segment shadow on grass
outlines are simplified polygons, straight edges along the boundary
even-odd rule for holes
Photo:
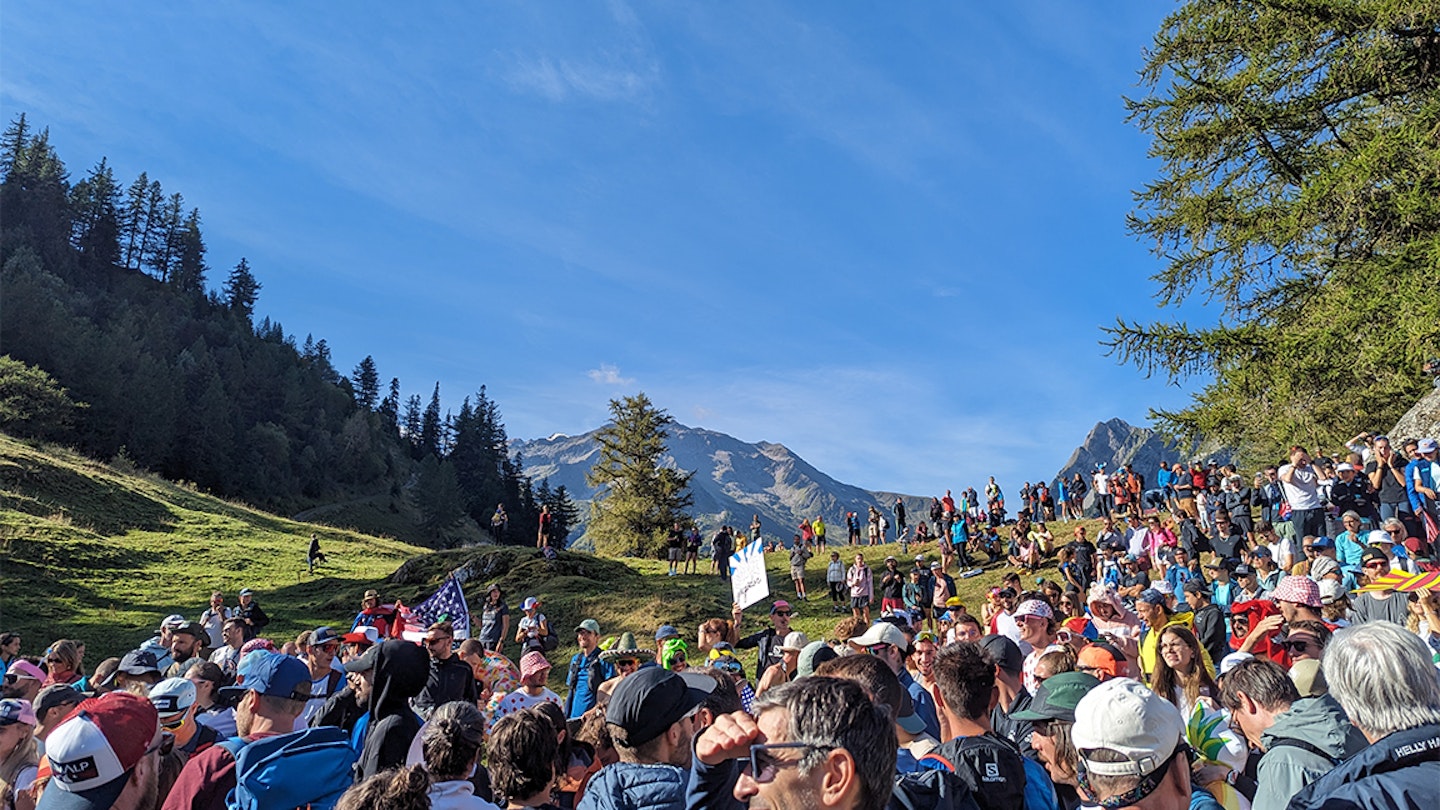
[[[48,518],[58,514],[73,524],[106,536],[122,534],[131,530],[159,531],[171,526],[177,518],[168,506],[152,497],[112,482],[57,465],[46,459],[27,456],[13,456],[0,459],[0,505],[24,513]]]

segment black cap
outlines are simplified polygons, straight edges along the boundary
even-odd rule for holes
[[[1208,585],[1201,579],[1197,577],[1186,581],[1183,587],[1183,591],[1187,593],[1206,594],[1210,592]]]
[[[152,673],[160,674],[157,660],[154,654],[148,651],[136,649],[126,654],[122,659],[116,671],[122,673],[133,675],[143,675]]]
[[[658,667],[647,667],[623,679],[613,692],[606,713],[607,722],[622,727],[626,733],[624,746],[632,749],[655,739],[701,703],[716,687],[716,681],[708,675],[688,672],[678,673]]]
[[[1367,563],[1373,561],[1377,561],[1388,562],[1388,558],[1383,550],[1374,546],[1369,546],[1362,552],[1361,561],[1362,566]]]
[[[178,635],[183,634],[199,640],[208,645],[210,640],[208,632],[199,622],[187,621],[172,629],[172,635]]]
[[[995,665],[1009,672],[1020,673],[1023,669],[1024,657],[1019,648],[1009,637],[996,634],[992,634],[981,638],[980,645]]]
[[[1255,575],[1255,570],[1248,565],[1242,563],[1235,566],[1233,573],[1236,577],[1243,576],[1250,576]]]

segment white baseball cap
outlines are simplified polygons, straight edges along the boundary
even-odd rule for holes
[[[186,678],[169,678],[154,685],[149,692],[149,699],[156,709],[163,723],[166,720],[182,714],[195,703],[197,695],[196,686]]]
[[[780,650],[786,651],[801,652],[810,642],[807,635],[800,631],[792,631],[784,637]]]
[[[1101,776],[1149,776],[1168,761],[1180,743],[1185,727],[1185,721],[1176,707],[1134,679],[1118,678],[1101,683],[1085,695],[1076,706],[1072,740],[1087,772]],[[1093,760],[1088,753],[1100,749],[1109,749],[1127,758],[1120,762],[1106,762]]]

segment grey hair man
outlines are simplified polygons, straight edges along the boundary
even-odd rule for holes
[[[1268,659],[1258,658],[1242,662],[1229,671],[1222,680],[1219,701],[1231,714],[1232,724],[1240,729],[1252,746],[1263,753],[1257,767],[1257,791],[1252,802],[1253,810],[1283,810],[1296,793],[1334,768],[1335,764],[1364,748],[1368,742],[1349,721],[1340,705],[1329,694],[1303,699],[1290,675],[1281,667]]]
[[[888,708],[874,704],[862,688],[851,680],[816,675],[778,686],[756,700],[753,717],[741,711],[722,716],[698,738],[687,805],[691,807],[725,807],[724,793],[728,790],[736,801],[754,807],[849,808],[855,810],[882,810],[890,800],[895,776],[897,737]],[[741,762],[751,765],[742,773]]]
[[[1297,793],[1289,806],[1294,810],[1340,807],[1359,808],[1433,807],[1440,778],[1440,681],[1427,648],[1417,635],[1389,622],[1373,622],[1340,629],[1325,650],[1322,666],[1332,694],[1371,745]]]

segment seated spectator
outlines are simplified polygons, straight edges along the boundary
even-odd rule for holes
[[[1071,739],[1079,755],[1077,779],[1081,792],[1091,801],[1109,807],[1135,808],[1139,810],[1219,810],[1220,806],[1204,789],[1192,788],[1189,747],[1184,744],[1185,722],[1176,706],[1132,679],[1114,679],[1094,687],[1076,704]]]
[[[1373,622],[1340,629],[1325,652],[1323,667],[1331,694],[1371,744],[1298,792],[1289,805],[1294,810],[1334,807],[1363,808],[1434,807],[1440,776],[1440,683],[1428,649],[1414,634],[1390,622]]]
[[[1366,740],[1351,724],[1339,704],[1329,696],[1304,698],[1283,668],[1268,660],[1251,658],[1236,665],[1226,673],[1221,685],[1220,702],[1230,713],[1232,725],[1242,732],[1253,748],[1264,753],[1256,769],[1257,791],[1252,803],[1253,810],[1283,810],[1300,789],[1327,773],[1339,762],[1365,747]]]
[[[844,679],[814,676],[780,686],[757,699],[755,718],[741,712],[722,716],[698,738],[688,806],[693,807],[735,807],[724,799],[729,795],[750,806],[777,808],[852,808],[856,810],[880,810],[888,805],[894,786],[897,742],[889,714],[870,700],[858,684]]]
[[[1204,698],[1212,700],[1218,696],[1218,687],[1212,675],[1212,663],[1193,633],[1184,626],[1170,625],[1161,630],[1159,646],[1160,654],[1151,683],[1154,692],[1173,703],[1187,718],[1197,702]]]

